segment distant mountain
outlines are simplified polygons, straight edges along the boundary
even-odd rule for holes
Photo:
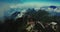
[[[41,10],[45,10],[51,14],[53,16],[60,16],[60,6],[45,6],[40,8]]]
[[[32,8],[32,7],[30,7],[30,11],[29,12],[34,12],[31,9],[35,9],[35,10],[38,10],[41,9],[41,10],[45,10],[50,13],[51,16],[52,15],[52,16],[60,16],[60,6],[43,6],[39,8],[35,8],[35,7]],[[24,14],[26,12],[26,10],[28,10],[29,9],[29,7],[27,7],[26,8],[24,7],[24,8],[10,8],[8,11],[5,11],[5,13],[4,16],[8,16],[8,17],[15,13],[15,12],[21,12],[21,14],[18,15],[21,15]],[[28,12],[28,11],[27,11]],[[14,15],[13,16],[14,16]]]
[[[56,16],[60,16],[60,13],[56,13],[55,17]]]

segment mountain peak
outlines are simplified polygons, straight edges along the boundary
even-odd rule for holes
[[[54,6],[50,6],[50,8],[56,9],[58,7]]]

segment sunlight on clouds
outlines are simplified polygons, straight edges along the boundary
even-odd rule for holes
[[[60,6],[56,3],[51,3],[53,4],[49,3],[45,2],[46,3],[40,2],[24,2],[26,3],[21,3],[9,6],[11,7],[9,8],[17,8],[24,9],[33,8],[37,9],[35,8],[39,9],[41,7],[45,6],[49,6],[53,5],[56,6]],[[47,9],[50,11],[52,11],[52,9],[50,8]]]
[[[45,3],[33,2],[25,2],[27,3],[18,4],[10,6],[12,8],[18,8],[16,7],[22,8],[27,7],[25,8],[31,7],[35,7],[33,8],[37,7],[48,6],[52,4]]]
[[[38,8],[44,6],[49,6],[53,5],[58,6],[58,4],[54,3],[56,4],[52,3],[53,4],[46,2],[45,3],[39,2],[24,2],[26,3],[21,3],[9,6],[12,8],[19,8],[17,7],[22,8],[28,8],[29,7],[34,8]]]

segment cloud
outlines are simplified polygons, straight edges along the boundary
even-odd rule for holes
[[[0,7],[0,16],[2,16],[5,11],[6,11],[10,12],[8,10],[11,8],[16,9],[14,8],[19,8],[19,12],[20,11],[23,9],[34,8],[39,8],[44,6],[48,6],[53,5],[58,6],[58,5],[53,3],[51,4],[52,3],[42,2],[44,3],[40,2],[31,2],[19,3],[11,3],[13,4],[9,3],[4,3],[6,2],[2,3],[4,2],[0,3],[1,4]],[[59,10],[58,9],[58,11],[59,11]]]
[[[8,14],[9,11],[12,7],[14,9],[19,8],[19,11],[23,11],[24,13],[23,9],[26,10],[24,9],[33,8],[37,8],[37,9],[44,6],[51,6],[52,5],[59,6],[59,4],[55,3],[42,2],[30,2],[18,3],[9,3],[3,2],[1,3],[0,1],[0,17],[3,17],[4,16],[4,12],[6,12]],[[59,10],[58,9],[58,11],[59,11]]]
[[[52,4],[48,3],[45,3],[35,2],[28,2],[24,3],[21,3],[9,6],[12,8],[25,8],[32,7],[30,8],[37,7],[48,6]]]

